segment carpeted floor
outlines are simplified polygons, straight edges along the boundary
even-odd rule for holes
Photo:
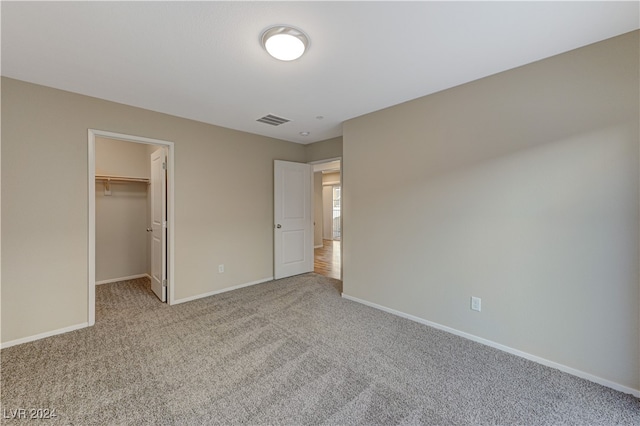
[[[7,418],[17,409],[56,409],[56,420],[33,420],[39,424],[109,425],[216,424],[340,424],[426,424],[449,425],[490,424],[511,425],[574,424],[585,425],[640,424],[640,404],[638,399],[476,343],[340,298],[340,282],[311,273],[225,293],[172,307],[158,302],[145,279],[97,286],[96,326],[1,350],[3,423],[15,423]]]

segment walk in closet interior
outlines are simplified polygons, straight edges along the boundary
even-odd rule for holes
[[[95,194],[96,234],[96,284],[102,284],[147,276],[150,272],[150,241],[148,234],[150,204],[149,195],[150,163],[150,154],[159,148],[157,146],[96,137],[95,153],[96,167]]]

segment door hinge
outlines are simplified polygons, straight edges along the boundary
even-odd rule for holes
[[[167,281],[168,280],[164,279],[162,281],[162,287],[167,287]]]
[[[167,165],[166,162],[163,162],[162,165],[163,170],[166,170],[167,169]]]
[[[167,221],[163,221],[162,225],[164,229],[165,228],[166,229],[168,225]]]

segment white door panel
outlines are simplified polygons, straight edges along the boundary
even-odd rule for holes
[[[313,217],[311,195],[313,191],[312,184],[312,166],[305,164],[275,160],[274,165],[274,276],[277,279],[313,271]]]
[[[283,231],[282,235],[283,247],[283,262],[285,265],[304,261],[304,254],[305,236],[304,230],[296,230],[292,231]]]

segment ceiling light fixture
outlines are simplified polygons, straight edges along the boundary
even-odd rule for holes
[[[278,60],[287,61],[291,61],[297,59],[302,56],[309,45],[309,38],[301,31],[292,27],[281,25],[269,28],[263,33],[261,39],[262,45],[269,54]]]

